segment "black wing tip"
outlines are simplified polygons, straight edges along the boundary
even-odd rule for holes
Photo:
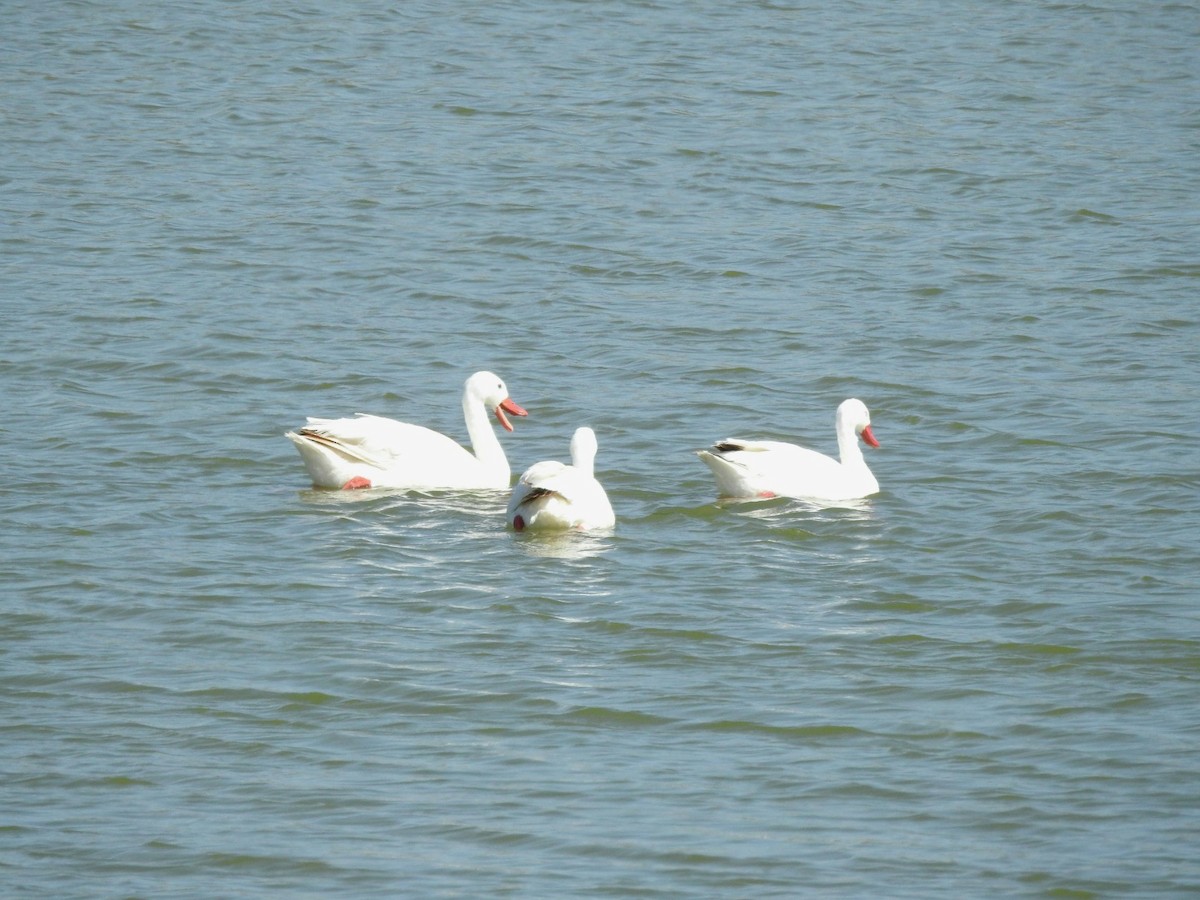
[[[521,508],[544,497],[552,496],[558,493],[552,489],[541,487],[536,488],[531,488],[527,494],[518,503],[517,508]]]

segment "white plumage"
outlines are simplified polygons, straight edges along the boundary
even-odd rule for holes
[[[306,427],[285,434],[296,446],[315,487],[326,488],[377,487],[399,489],[508,489],[512,474],[503,449],[489,421],[491,412],[506,430],[513,431],[505,412],[522,417],[527,412],[512,401],[504,382],[492,372],[476,372],[465,383],[461,402],[473,453],[445,435],[424,427],[368,414],[336,419],[308,418]]]
[[[880,447],[870,428],[870,415],[864,403],[854,398],[843,401],[837,410],[836,427],[840,460],[788,443],[773,441],[755,441],[730,438],[716,443],[711,448],[696,452],[714,473],[720,496],[728,498],[786,497],[836,501],[862,498],[878,492],[879,484],[867,465],[858,442],[859,437],[872,447]]]
[[[515,485],[507,509],[508,522],[515,530],[587,530],[613,527],[615,515],[604,488],[594,476],[594,461],[598,445],[594,431],[586,426],[576,429],[570,447],[572,464],[566,465],[557,461],[538,462],[526,470]]]

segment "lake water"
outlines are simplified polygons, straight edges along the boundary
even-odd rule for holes
[[[0,608],[0,874],[8,897],[1180,897],[1200,893],[1200,552],[1200,304],[1200,7],[1193,3],[771,2],[163,3],[61,1],[0,6],[0,441],[4,604]],[[386,414],[466,439],[458,400],[464,378],[482,367],[499,372],[529,416],[502,438],[514,470],[565,454],[574,428],[591,424],[618,525],[614,535],[541,538],[504,529],[504,496],[313,492],[285,432],[310,415]],[[695,450],[725,436],[783,439],[834,452],[833,411],[849,395],[866,401],[882,448],[866,452],[883,491],[864,503],[826,510],[787,500],[724,506]]]

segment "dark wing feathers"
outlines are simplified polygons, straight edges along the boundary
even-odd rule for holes
[[[714,444],[712,448],[715,451],[721,453],[739,451],[745,449],[743,444],[737,442],[727,441],[723,441]]]

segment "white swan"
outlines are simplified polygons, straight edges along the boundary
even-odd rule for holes
[[[836,423],[840,460],[785,442],[727,439],[697,453],[713,472],[721,496],[727,498],[761,498],[777,496],[821,500],[845,500],[862,498],[878,492],[879,484],[867,465],[857,441],[858,436],[871,447],[880,447],[871,430],[868,408],[859,400],[851,398],[842,402],[837,410]]]
[[[492,411],[505,430],[514,430],[504,412],[523,417],[528,413],[513,402],[503,381],[492,372],[476,372],[465,382],[461,405],[474,454],[443,434],[424,427],[372,415],[335,419],[308,418],[306,427],[285,434],[296,445],[315,487],[323,488],[464,489],[507,489],[512,481],[508,460],[487,418]]]
[[[587,427],[579,427],[574,434],[570,446],[572,464],[566,465],[557,461],[538,462],[525,471],[514,488],[507,509],[508,523],[516,530],[585,530],[609,528],[615,524],[615,515],[604,488],[593,475],[594,461],[598,446],[594,431]]]

